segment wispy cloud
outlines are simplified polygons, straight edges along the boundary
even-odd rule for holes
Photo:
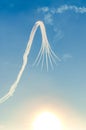
[[[45,23],[48,24],[53,25],[53,18],[52,14],[49,13],[45,15],[44,18]]]
[[[64,5],[60,7],[55,10],[55,13],[62,13],[66,11],[70,11],[69,10],[76,12],[74,13],[83,13],[81,14],[86,13],[86,7],[80,7],[73,5]]]
[[[39,11],[37,12],[44,12],[45,13],[50,12],[51,14],[64,13],[66,11],[74,11],[76,13],[82,13],[80,14],[86,13],[86,7],[80,7],[73,5],[62,5],[62,6],[55,8],[44,7],[36,9]]]
[[[72,55],[68,53],[67,53],[63,55],[62,58],[63,61],[66,61],[72,58]]]
[[[62,39],[63,39],[64,35],[63,31],[58,29],[59,28],[54,28],[54,32],[57,34],[54,35],[53,42],[56,42]]]
[[[48,12],[49,10],[49,8],[47,7],[41,7],[43,8],[38,8],[37,11],[40,12],[40,11],[44,12]]]
[[[73,11],[73,12],[82,14],[86,13],[86,7],[80,7],[73,5],[63,5],[61,6],[56,8],[52,8],[46,7],[38,8],[37,11],[39,13],[43,13],[44,15],[44,19],[45,23],[52,25],[54,24],[53,21],[53,16],[56,14],[61,14],[67,11]]]

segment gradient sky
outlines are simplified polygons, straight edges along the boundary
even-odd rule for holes
[[[80,0],[76,1],[72,0],[67,1],[67,0],[36,0],[32,1],[28,0],[8,0],[0,0],[0,98],[7,93],[10,87],[15,80],[18,73],[22,64],[22,57],[26,47],[32,27],[36,21],[41,20],[43,21],[45,25],[48,38],[51,47],[56,54],[59,58],[60,56],[61,62],[57,62],[57,66],[54,65],[54,69],[53,71],[49,65],[49,71],[47,72],[45,67],[41,72],[41,65],[32,67],[35,58],[41,45],[41,34],[39,29],[38,29],[34,39],[30,55],[28,58],[28,63],[26,67],[17,89],[16,90],[13,96],[4,103],[0,105],[0,130],[30,130],[31,121],[32,121],[37,112],[45,110],[51,111],[56,113],[60,117],[63,122],[64,126],[64,130],[86,130],[86,79],[85,81],[86,73],[86,14],[86,3],[84,0]],[[63,7],[76,7],[77,11],[73,9],[64,10],[60,13],[55,13],[56,9]]]

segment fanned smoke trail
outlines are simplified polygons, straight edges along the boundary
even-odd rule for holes
[[[35,34],[37,30],[38,26],[40,26],[42,37],[42,44],[39,52],[34,64],[39,64],[42,58],[42,66],[43,68],[44,59],[44,55],[46,59],[46,65],[48,70],[48,62],[50,62],[52,69],[53,67],[52,61],[53,62],[55,62],[55,58],[60,61],[60,60],[55,54],[52,50],[49,44],[46,33],[45,27],[42,21],[37,21],[33,27],[31,32],[27,46],[23,56],[23,62],[20,70],[15,81],[11,86],[10,89],[6,95],[1,98],[0,99],[0,104],[4,102],[9,98],[12,96],[16,89],[20,80],[24,70],[27,64],[27,59],[30,52],[31,47],[34,37]]]

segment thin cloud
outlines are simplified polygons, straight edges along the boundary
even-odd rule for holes
[[[74,11],[76,13],[82,13],[80,14],[86,13],[86,7],[80,7],[73,5],[63,5],[57,8],[55,8],[43,7],[38,9],[40,13],[41,12],[45,12],[43,13],[50,12],[52,14],[64,13],[66,11]]]
[[[78,7],[74,5],[64,5],[56,9],[56,13],[62,13],[66,11],[70,11],[69,10],[76,12],[74,13],[83,13],[81,14],[86,13],[86,7]]]
[[[45,15],[44,18],[45,23],[48,24],[53,25],[53,18],[52,14],[49,13]]]
[[[43,15],[45,23],[50,25],[54,25],[54,18],[53,18],[55,14],[61,14],[66,12],[67,11],[73,11],[73,12],[82,14],[86,13],[86,7],[80,7],[73,5],[63,5],[61,6],[56,8],[52,8],[46,7],[38,8],[37,11],[39,13],[43,13],[44,17]]]
[[[54,28],[54,32],[56,33],[54,36],[53,42],[55,43],[56,42],[62,39],[63,39],[64,35],[64,34],[61,29],[60,31],[58,28]]]
[[[67,53],[68,54],[64,54],[62,57],[62,60],[65,61],[66,61],[72,58],[72,55]]]
[[[47,7],[41,7],[43,8],[38,8],[37,11],[40,12],[40,11],[44,12],[44,13],[49,11],[49,8]]]

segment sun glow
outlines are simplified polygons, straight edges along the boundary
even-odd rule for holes
[[[62,126],[60,120],[53,114],[49,112],[45,112],[41,114],[37,117],[36,118],[33,124],[33,130],[62,130]]]

